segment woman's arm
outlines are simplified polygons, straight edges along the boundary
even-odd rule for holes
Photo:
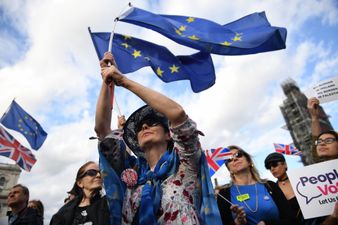
[[[107,61],[111,62],[113,66],[108,67],[104,67],[101,69],[101,73],[104,78],[105,82],[109,84],[112,80],[117,86],[121,86],[132,92],[139,97],[146,103],[152,107],[152,108],[166,116],[171,123],[170,125],[174,127],[181,124],[185,121],[187,117],[184,110],[179,104],[167,97],[162,94],[133,81],[122,75],[122,74],[116,67],[114,63],[113,57],[111,53],[105,53],[103,61]]]
[[[311,116],[311,124],[312,136],[314,136],[316,137],[320,134],[321,130],[319,120],[319,101],[318,99],[313,97],[308,100],[308,102],[307,106]]]

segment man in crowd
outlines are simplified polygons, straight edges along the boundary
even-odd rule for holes
[[[7,213],[8,217],[8,224],[11,225],[43,225],[43,219],[38,213],[36,209],[30,208],[26,206],[28,206],[29,196],[29,191],[27,187],[20,184],[16,184],[18,185],[13,186],[10,191],[7,198],[7,202],[8,206],[11,210]]]

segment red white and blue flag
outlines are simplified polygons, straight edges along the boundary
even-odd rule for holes
[[[295,147],[294,144],[278,144],[274,143],[275,151],[286,155],[294,155],[301,156],[302,154],[302,152]]]
[[[225,160],[230,158],[232,154],[228,148],[219,147],[219,148],[207,150],[205,152],[206,158],[209,166],[209,170],[210,176],[213,176],[216,171],[223,165]]]
[[[35,156],[32,153],[29,149],[23,146],[12,136],[4,129],[0,126],[0,155],[8,157],[17,162],[18,165],[23,169],[27,171],[30,171],[33,165],[35,164],[36,160]]]

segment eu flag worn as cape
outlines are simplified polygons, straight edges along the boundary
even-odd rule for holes
[[[13,100],[8,111],[3,116],[0,121],[5,126],[10,129],[20,132],[26,138],[30,145],[33,149],[38,150],[44,142],[47,136],[47,134],[43,129],[39,123],[33,118],[22,108],[18,104],[15,100]]]
[[[129,36],[114,33],[114,36],[112,46],[112,52],[119,70],[123,73],[128,73],[133,72],[143,67],[150,66],[157,76],[164,82],[170,82],[180,80],[190,80],[192,90],[195,92],[200,92],[212,86],[215,82],[215,73],[212,59],[209,53],[201,52],[192,55],[184,56],[175,56],[165,47],[149,42]],[[89,30],[99,59],[103,58],[104,54],[108,49],[110,37],[111,33],[93,33]]]
[[[228,24],[221,25],[212,21],[195,17],[168,15],[162,15],[156,14],[134,7],[133,7],[117,19],[121,21],[151,29],[181,44],[206,52],[223,55],[241,55],[258,53],[282,49],[286,48],[285,44],[287,32],[285,28],[271,26],[266,17],[265,12],[255,13],[249,15]]]
[[[31,150],[30,150],[22,145],[12,136],[3,128],[0,125],[0,155],[7,157],[17,162],[18,165],[23,169],[27,171],[30,171],[33,165],[35,164],[36,160],[35,156],[32,154]]]

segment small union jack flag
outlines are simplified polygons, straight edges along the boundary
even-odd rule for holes
[[[4,129],[0,126],[0,155],[8,157],[17,162],[18,165],[23,169],[27,171],[30,171],[32,167],[35,163],[36,161],[35,157],[29,149],[23,146],[13,137]]]
[[[302,154],[302,152],[295,147],[294,144],[288,144],[290,145],[284,144],[278,144],[274,143],[275,151],[286,155],[294,155],[301,156]]]
[[[219,148],[207,150],[205,152],[206,157],[209,167],[210,176],[214,175],[215,172],[224,164],[224,160],[225,160],[230,158],[232,154],[229,149],[221,147],[219,147]]]

